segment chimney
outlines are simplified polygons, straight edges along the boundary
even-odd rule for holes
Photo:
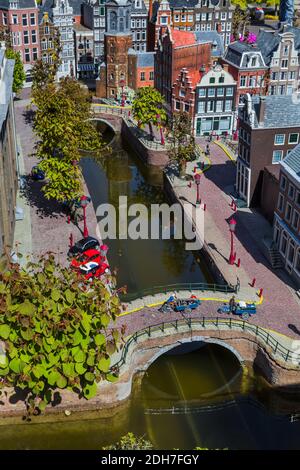
[[[228,72],[228,67],[229,67],[227,63],[223,63],[222,66],[223,66],[223,70],[226,72]]]
[[[266,97],[264,96],[260,96],[259,99],[258,117],[258,123],[259,125],[263,125],[264,121],[265,112],[266,102]]]

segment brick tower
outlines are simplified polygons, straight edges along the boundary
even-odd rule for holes
[[[99,79],[97,81],[96,95],[99,97],[117,98],[118,88],[128,86],[128,51],[132,44],[132,37],[130,21],[131,19],[131,11],[132,5],[131,0],[108,0],[105,5],[106,9],[105,55],[105,62],[100,67]]]

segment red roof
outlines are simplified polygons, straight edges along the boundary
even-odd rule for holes
[[[192,88],[195,88],[198,83],[200,80],[200,72],[197,70],[193,71],[188,71],[187,75],[189,80],[191,83]]]
[[[188,31],[183,31],[177,30],[170,28],[171,30],[171,36],[173,40],[175,48],[176,47],[184,46],[188,45],[192,45],[196,43],[196,38],[194,32]]]

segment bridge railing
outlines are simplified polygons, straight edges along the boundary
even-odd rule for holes
[[[123,302],[129,302],[144,297],[149,296],[153,296],[159,294],[165,294],[173,292],[183,291],[187,291],[191,292],[196,290],[205,291],[219,292],[226,293],[237,293],[237,286],[224,285],[213,283],[179,283],[175,284],[172,284],[160,286],[155,286],[132,293],[120,294],[120,300]]]
[[[120,373],[122,367],[126,362],[127,355],[130,351],[138,342],[140,338],[146,339],[151,337],[158,331],[164,334],[167,329],[170,336],[170,330],[174,329],[174,333],[178,332],[182,326],[186,326],[190,329],[204,330],[213,327],[222,330],[231,330],[247,332],[251,334],[258,339],[261,345],[268,348],[273,356],[282,360],[283,362],[292,364],[296,366],[300,366],[300,354],[288,348],[281,343],[265,329],[261,327],[242,320],[217,318],[189,318],[179,319],[168,322],[164,322],[146,327],[136,332],[128,339],[123,348],[120,359],[110,368],[114,372]]]

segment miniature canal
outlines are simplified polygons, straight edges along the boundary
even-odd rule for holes
[[[41,423],[37,417],[27,424],[18,419],[11,425],[0,421],[0,449],[100,449],[115,442],[129,431],[149,438],[157,449],[191,449],[198,447],[213,449],[300,449],[300,400],[296,397],[283,398],[281,392],[268,387],[258,373],[253,378],[243,371],[237,359],[230,351],[219,346],[200,343],[192,343],[175,349],[157,359],[150,367],[143,378],[136,378],[130,399],[111,415],[105,416],[102,411],[53,418],[54,422]],[[105,240],[109,248],[108,256],[111,267],[117,269],[118,286],[127,285],[129,293],[139,291],[150,286],[187,282],[211,282],[212,278],[200,254],[186,251],[184,243],[176,240]],[[85,157],[81,166],[96,210],[99,204],[110,203],[117,207],[119,195],[128,196],[129,202],[139,202],[147,205],[151,202],[166,202],[162,189],[162,175],[159,171],[145,168],[133,154],[125,151],[98,161],[90,157]]]

